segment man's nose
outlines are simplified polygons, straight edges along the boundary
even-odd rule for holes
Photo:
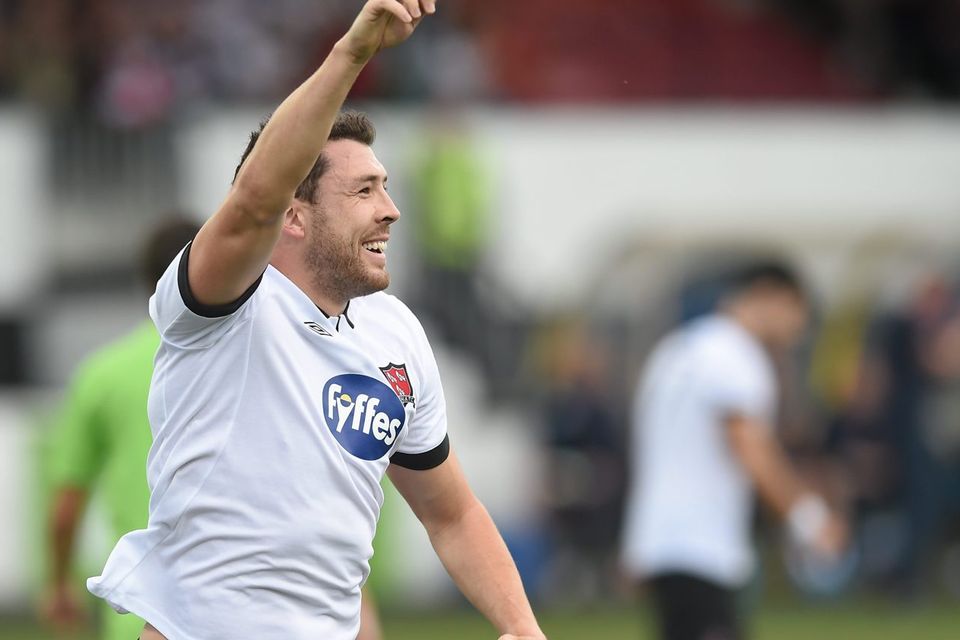
[[[384,201],[378,211],[378,222],[383,222],[390,223],[394,222],[400,218],[401,214],[399,210],[388,193],[384,192]]]

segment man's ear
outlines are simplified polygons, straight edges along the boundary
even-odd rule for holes
[[[301,204],[294,200],[284,214],[284,221],[282,230],[283,234],[298,239],[302,239],[306,237],[307,218],[306,220],[307,213]]]

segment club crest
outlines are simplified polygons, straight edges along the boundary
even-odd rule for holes
[[[415,398],[410,379],[405,364],[395,364],[391,363],[383,367],[380,367],[380,370],[404,406],[411,404],[415,406]]]

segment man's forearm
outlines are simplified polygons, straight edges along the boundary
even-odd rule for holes
[[[428,532],[435,550],[449,573],[461,591],[479,611],[489,619],[500,632],[522,636],[543,637],[523,589],[516,567],[499,533],[485,508],[477,501],[454,522],[441,529]]]
[[[317,71],[284,100],[274,112],[237,177],[234,188],[253,201],[251,209],[269,218],[279,216],[286,208],[293,193],[312,168],[328,137],[334,121],[356,79],[367,62],[349,54],[342,43],[338,43]]]
[[[792,506],[805,491],[805,487],[797,476],[779,444],[771,433],[771,428],[754,420],[744,417],[731,417],[726,424],[728,440],[736,457],[756,487],[763,501],[781,518],[786,518]]]
[[[49,531],[51,555],[50,560],[50,577],[52,584],[65,584],[69,579],[72,560],[73,548],[76,532],[85,502],[86,492],[80,489],[71,487],[62,489],[57,492],[49,518]]]

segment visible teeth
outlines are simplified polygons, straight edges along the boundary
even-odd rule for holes
[[[386,249],[387,243],[386,241],[377,241],[375,242],[368,242],[362,244],[362,248],[369,250],[383,253]]]

